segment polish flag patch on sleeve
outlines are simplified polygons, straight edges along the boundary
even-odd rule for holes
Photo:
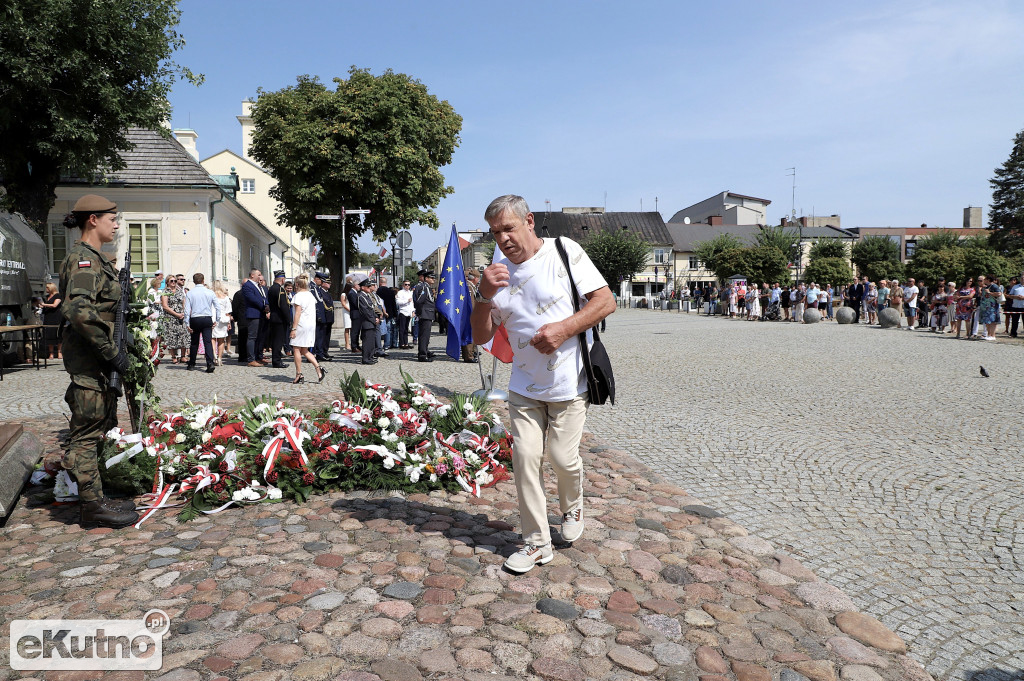
[[[78,267],[81,268],[86,268],[91,267],[91,261],[89,260],[82,260],[78,261]]]

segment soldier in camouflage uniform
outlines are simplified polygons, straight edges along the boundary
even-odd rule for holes
[[[104,497],[98,464],[106,431],[117,425],[117,396],[109,390],[109,373],[113,368],[123,374],[128,368],[128,357],[113,344],[113,322],[121,294],[116,267],[100,253],[103,244],[112,242],[118,226],[117,205],[97,195],[86,195],[77,201],[71,214],[65,218],[65,226],[81,228],[81,239],[72,247],[61,265],[59,291],[64,304],[60,312],[65,323],[63,360],[72,381],[64,397],[71,410],[70,440],[62,465],[78,482],[82,526],[120,527],[138,522],[132,501],[116,501]]]

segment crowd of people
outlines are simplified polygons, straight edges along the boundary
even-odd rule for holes
[[[997,277],[980,275],[976,278],[969,278],[960,286],[941,277],[931,288],[909,277],[905,284],[896,279],[873,282],[865,276],[850,284],[838,286],[813,282],[787,285],[737,282],[696,290],[694,296],[698,306],[709,315],[715,314],[752,321],[783,321],[804,323],[804,310],[816,309],[824,320],[834,320],[837,307],[847,307],[854,311],[854,323],[879,324],[880,310],[893,309],[897,314],[897,326],[912,331],[926,329],[936,333],[953,333],[959,338],[974,340],[995,340],[1000,322],[1004,323],[1003,334],[1016,339],[1024,307],[1024,277],[1012,277],[1004,286]]]

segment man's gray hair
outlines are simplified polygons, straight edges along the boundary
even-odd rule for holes
[[[485,212],[485,221],[489,222],[498,217],[506,210],[511,210],[520,220],[525,220],[530,211],[526,201],[523,197],[516,195],[510,194],[501,196],[493,200],[488,206]]]

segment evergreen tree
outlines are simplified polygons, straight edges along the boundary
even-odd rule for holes
[[[989,226],[994,230],[993,239],[997,248],[1005,252],[1024,248],[1024,129],[1015,136],[1014,145],[1009,157],[1003,165],[995,170],[995,177],[989,181],[993,188],[993,200],[990,207]]]

